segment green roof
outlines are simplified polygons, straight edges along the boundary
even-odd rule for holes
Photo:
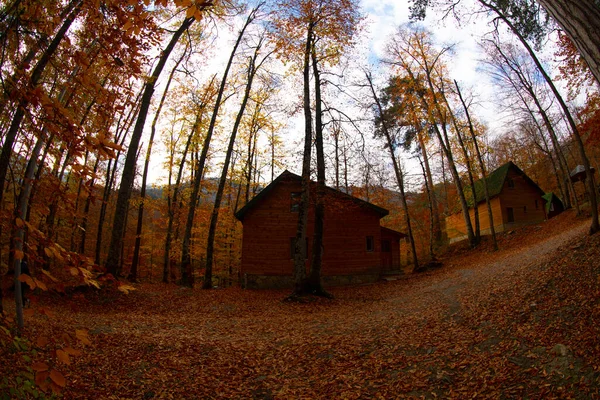
[[[504,186],[509,170],[513,170],[533,186],[543,195],[544,191],[519,168],[511,160],[490,173],[486,178],[488,189],[490,199],[500,194]],[[477,202],[478,203],[485,201],[485,194],[483,180],[481,179],[474,183]],[[472,197],[467,195],[467,200],[470,206],[473,206]]]

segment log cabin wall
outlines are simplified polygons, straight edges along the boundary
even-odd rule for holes
[[[298,213],[293,211],[294,197],[291,193],[299,193],[301,189],[300,182],[294,179],[283,179],[269,191],[268,195],[261,199],[260,203],[248,210],[243,217],[243,236],[241,270],[241,282],[244,287],[253,288],[288,287],[292,285],[293,262],[292,258],[291,245],[296,232]],[[381,271],[381,229],[379,221],[382,216],[379,212],[353,201],[348,197],[338,195],[328,191],[325,198],[324,251],[322,274],[324,285],[335,285],[370,282],[378,279]],[[306,264],[308,270],[312,252],[312,242],[314,226],[314,205],[309,210],[307,227],[308,249]],[[398,242],[393,248],[398,252]],[[395,259],[399,260],[399,254],[395,254]],[[314,197],[314,189],[310,193]]]

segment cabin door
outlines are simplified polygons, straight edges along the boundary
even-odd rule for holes
[[[381,261],[382,269],[387,270],[391,270],[392,268],[392,261],[391,242],[388,240],[382,240],[381,245]]]

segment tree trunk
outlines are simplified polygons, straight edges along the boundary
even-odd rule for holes
[[[421,128],[417,133],[417,137],[419,142],[419,146],[421,150],[425,172],[425,178],[427,181],[428,186],[431,193],[430,199],[432,211],[433,245],[433,253],[435,254],[436,247],[439,247],[442,243],[442,233],[441,226],[438,203],[430,167],[428,155],[425,142],[423,136],[423,131]]]
[[[28,163],[26,169],[14,214],[13,228],[11,257],[14,261],[15,290],[16,312],[19,331],[24,327],[21,285],[19,278],[21,271],[21,263],[23,255],[25,228],[23,223],[17,223],[18,219],[23,219],[28,212],[28,205],[35,172],[38,166],[38,158],[44,143],[43,137],[40,137],[36,142]]]
[[[537,0],[553,18],[563,29],[574,43],[580,53],[598,82],[600,84],[600,8],[597,1],[593,0]]]
[[[309,209],[310,191],[310,174],[312,142],[312,119],[310,95],[310,60],[313,37],[314,24],[311,20],[308,25],[304,54],[303,71],[303,104],[305,128],[301,185],[301,196],[298,208],[298,220],[294,244],[294,270],[293,274],[294,288],[290,298],[304,295],[306,292],[305,284],[306,280],[306,265],[305,258],[308,254],[306,233]]]
[[[258,65],[256,63],[262,44],[262,38],[256,48],[253,56],[248,67],[247,80],[244,96],[233,127],[228,146],[217,190],[209,227],[207,243],[205,275],[203,285],[203,289],[212,289],[212,271],[214,255],[214,243],[220,208],[223,194],[227,178],[230,162],[234,147],[237,134],[250,94],[254,78],[258,69],[262,63],[266,58]]]
[[[413,267],[413,272],[420,270],[414,239],[405,191],[404,186],[404,176],[400,165],[394,153],[394,141],[392,140],[391,133],[384,118],[382,118],[382,129],[389,149],[398,186],[401,196],[401,201],[407,226],[407,232],[411,246],[414,264]],[[366,72],[366,76],[375,104],[380,115],[383,115],[383,107],[375,90],[370,73]]]
[[[228,75],[230,69],[238,47],[241,42],[247,28],[255,18],[259,8],[255,8],[249,15],[239,34],[231,53],[223,75],[211,119],[203,145],[201,154],[195,172],[192,194],[190,198],[189,207],[185,229],[182,245],[181,276],[181,285],[191,287],[194,285],[191,258],[190,243],[196,207],[198,201],[200,185],[209,148],[212,136],[215,126]]]
[[[487,207],[490,231],[492,237],[493,247],[494,251],[498,250],[498,246],[494,224],[493,215],[487,182],[487,175],[478,143],[468,108],[463,98],[458,84],[456,80],[454,81],[457,91],[457,93],[465,111],[469,127],[469,131],[474,144],[482,178],[481,179],[484,190],[484,193]],[[475,207],[477,207],[477,199],[475,199]],[[475,187],[472,188],[475,192]]]
[[[140,197],[140,203],[138,207],[138,217],[136,227],[136,232],[134,250],[130,272],[128,278],[132,282],[137,282],[138,276],[138,271],[143,223],[144,205],[146,194],[147,177],[148,173],[150,160],[156,129],[156,125],[167,95],[171,83],[176,70],[187,54],[187,46],[186,49],[173,67],[171,71],[153,120],[151,128],[151,134],[149,139],[142,178]]]
[[[125,231],[125,223],[134,182],[135,178],[135,168],[136,158],[147,115],[149,110],[156,83],[173,49],[182,35],[196,19],[193,16],[185,19],[179,28],[173,35],[168,45],[162,52],[159,60],[151,76],[145,83],[138,117],[131,138],[121,178],[113,222],[113,226],[109,251],[106,263],[106,271],[116,277],[120,275],[122,267],[120,260],[123,244],[123,238]]]
[[[315,206],[315,217],[313,239],[312,257],[309,276],[307,278],[305,288],[311,293],[321,296],[331,297],[323,288],[321,278],[323,252],[324,210],[325,172],[325,165],[323,135],[322,108],[321,89],[320,72],[318,66],[318,61],[316,53],[316,45],[313,40],[311,47],[311,54],[313,74],[315,90],[315,139],[317,170],[317,178]]]

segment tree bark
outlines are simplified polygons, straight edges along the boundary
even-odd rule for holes
[[[402,170],[400,165],[398,162],[394,152],[394,143],[391,136],[391,133],[384,118],[382,118],[382,129],[389,149],[398,186],[401,196],[401,201],[407,226],[407,232],[411,246],[414,264],[413,267],[413,272],[420,270],[414,239],[405,191],[404,186],[404,179]],[[366,76],[375,104],[380,115],[383,115],[383,107],[375,90],[370,73],[366,72]]]
[[[316,51],[316,45],[313,39],[311,47],[311,55],[315,92],[315,141],[317,168],[317,178],[315,206],[315,220],[314,225],[312,257],[309,276],[307,277],[306,288],[310,293],[322,296],[331,297],[324,289],[322,285],[321,278],[323,252],[324,210],[325,172],[325,165],[323,135],[322,108],[320,72],[318,66],[318,61]]]
[[[563,29],[574,43],[593,74],[600,85],[600,7],[597,1],[593,0],[537,0],[552,17]]]
[[[181,276],[181,285],[189,287],[194,287],[193,274],[191,260],[190,242],[196,207],[198,201],[200,185],[209,148],[213,132],[215,127],[220,106],[228,75],[230,69],[238,47],[241,42],[245,32],[248,27],[256,17],[258,11],[258,7],[252,10],[239,34],[231,53],[223,75],[211,119],[203,145],[201,154],[195,172],[192,194],[190,198],[189,207],[185,229],[182,245]]]
[[[244,96],[233,127],[228,146],[217,190],[209,227],[206,256],[206,264],[204,280],[202,289],[212,289],[212,273],[214,254],[214,243],[219,214],[219,211],[226,182],[230,163],[238,130],[244,114],[247,103],[250,97],[253,81],[257,71],[265,60],[266,56],[257,66],[257,60],[262,44],[262,39],[257,46],[248,66],[247,81]]]
[[[465,112],[467,118],[469,129],[474,145],[478,162],[482,176],[481,178],[486,202],[490,227],[490,232],[492,237],[493,249],[498,251],[498,246],[494,224],[493,215],[487,182],[487,176],[486,171],[481,154],[468,107],[463,97],[458,84],[456,80],[454,80],[458,95]],[[474,207],[478,207],[476,196],[474,193]],[[475,188],[473,185],[473,191],[475,192]]]
[[[136,158],[147,115],[149,110],[156,83],[172,51],[182,35],[190,26],[195,20],[194,16],[185,19],[177,30],[173,35],[167,47],[162,51],[158,62],[151,76],[145,83],[138,117],[131,138],[121,178],[115,210],[113,226],[109,251],[106,263],[106,271],[116,277],[120,275],[122,267],[120,260],[123,244],[123,238],[125,231],[125,224],[135,177],[135,170]]]

